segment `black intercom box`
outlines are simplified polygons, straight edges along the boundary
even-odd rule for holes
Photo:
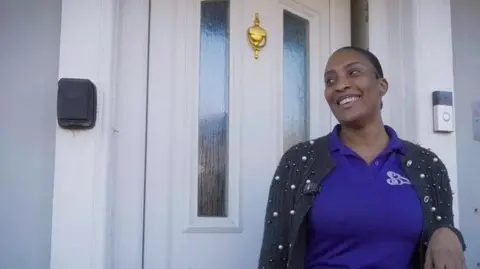
[[[57,105],[57,120],[60,127],[66,129],[78,130],[85,129],[90,129],[94,127],[96,122],[97,100],[97,92],[95,84],[88,79],[70,78],[61,78],[58,82]]]

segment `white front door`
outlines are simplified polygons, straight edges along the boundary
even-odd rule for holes
[[[256,268],[262,237],[264,216],[269,186],[274,169],[282,153],[294,143],[325,134],[332,128],[329,109],[323,99],[323,68],[331,50],[331,35],[349,35],[349,32],[332,33],[330,12],[332,8],[329,0],[179,0],[173,5],[162,4],[162,0],[152,0],[150,32],[150,55],[165,48],[164,44],[174,42],[175,48],[170,55],[176,63],[172,66],[160,64],[166,59],[150,57],[148,106],[144,252],[144,269],[235,269]],[[247,28],[253,25],[255,13],[259,14],[260,27],[266,28],[267,42],[256,60],[247,38]],[[173,39],[163,34],[166,27],[174,27],[175,35]],[[169,71],[173,74],[167,81],[158,79],[158,74]],[[165,16],[166,12],[174,12],[176,16]]]

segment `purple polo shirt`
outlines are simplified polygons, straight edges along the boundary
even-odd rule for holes
[[[333,268],[352,269],[404,269],[411,268],[411,261],[423,227],[423,217],[421,204],[412,185],[401,168],[401,158],[405,153],[405,147],[393,129],[385,126],[391,140],[385,150],[377,156],[370,166],[354,152],[343,144],[338,135],[341,126],[336,126],[329,138],[329,146],[331,154],[336,162],[336,167],[323,181],[321,190],[315,199],[308,216],[308,243],[306,261],[306,269],[329,269]]]

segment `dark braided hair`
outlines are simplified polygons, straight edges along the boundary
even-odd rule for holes
[[[384,78],[384,75],[382,67],[378,58],[371,52],[369,50],[358,47],[352,46],[346,46],[337,50],[334,54],[345,50],[352,50],[359,53],[360,54],[366,58],[373,66],[375,70],[375,76],[377,79],[382,78]],[[381,110],[383,107],[383,100],[380,105]]]
[[[361,47],[350,46],[346,46],[337,50],[335,53],[346,50],[351,50],[355,51],[359,53],[367,59],[373,66],[375,70],[376,79],[377,78],[384,78],[384,75],[382,67],[378,58],[371,52],[366,49],[360,48]]]

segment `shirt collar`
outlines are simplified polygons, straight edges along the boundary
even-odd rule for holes
[[[405,146],[393,128],[385,124],[385,129],[390,138],[387,146],[383,152],[392,152],[397,151],[404,155],[406,152]],[[340,153],[345,154],[351,152],[351,150],[347,148],[341,140],[339,135],[341,128],[340,124],[337,124],[330,134],[329,137],[329,146],[330,152],[336,151],[340,151]]]

